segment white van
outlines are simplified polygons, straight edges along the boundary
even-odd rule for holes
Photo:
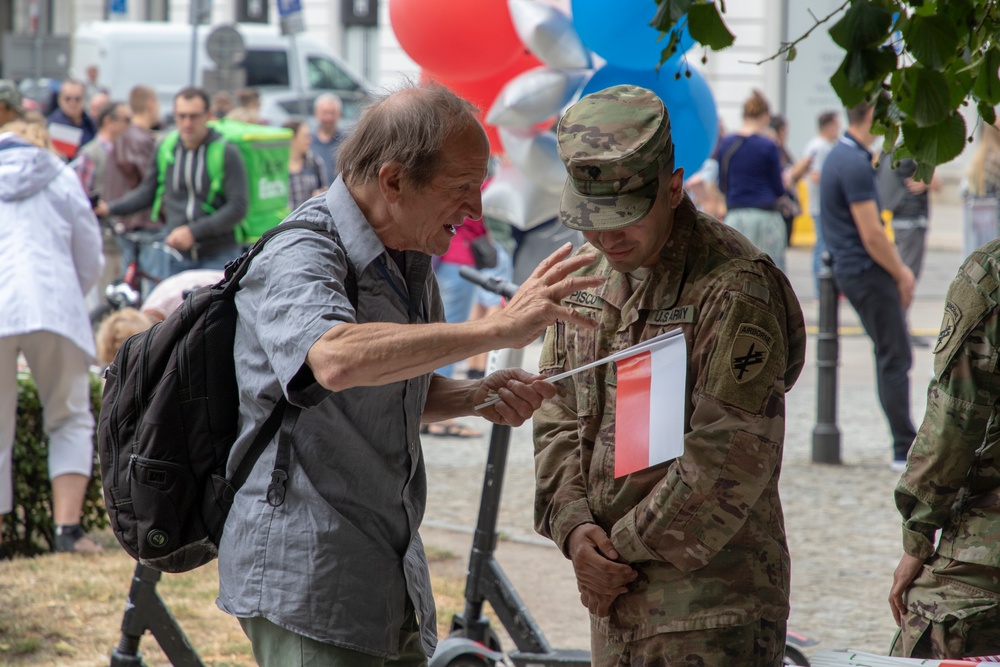
[[[132,86],[143,84],[154,88],[160,98],[163,114],[170,111],[174,94],[190,83],[193,28],[186,24],[162,22],[93,21],[80,23],[74,34],[69,75],[82,80],[89,64],[99,68],[99,83],[109,89],[112,99],[127,101]],[[291,116],[311,115],[313,100],[323,92],[335,92],[344,102],[343,117],[347,125],[357,117],[369,95],[370,87],[319,40],[306,34],[296,35],[297,67],[293,58],[289,38],[280,34],[277,26],[260,24],[237,24],[246,48],[246,86],[259,89],[262,101],[261,116],[273,124],[279,124]],[[195,84],[203,86],[203,72],[216,66],[206,52],[206,40],[213,27],[199,26]],[[305,115],[298,97],[298,80],[304,74],[305,83]]]

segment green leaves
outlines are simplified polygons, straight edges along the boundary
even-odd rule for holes
[[[921,65],[930,68],[940,69],[946,66],[955,59],[959,43],[959,35],[957,30],[948,18],[938,15],[925,16],[918,14],[909,19],[903,35],[907,50]]]
[[[828,31],[833,41],[849,53],[866,49],[884,42],[892,23],[892,11],[878,3],[867,1],[855,1],[840,20]]]
[[[917,66],[898,71],[898,76],[894,76],[892,89],[895,94],[895,101],[899,108],[908,118],[909,122],[919,127],[929,127],[943,122],[954,110],[948,81],[943,73]]]
[[[977,69],[972,91],[973,95],[979,100],[993,106],[1000,104],[1000,79],[998,79],[998,71],[1000,71],[1000,48],[994,44],[985,53]]]
[[[730,32],[723,21],[715,4],[710,2],[705,4],[696,4],[691,6],[688,11],[688,28],[692,37],[700,43],[715,50],[721,50],[733,45],[734,37]]]
[[[904,142],[910,155],[919,162],[931,165],[937,165],[950,161],[959,155],[965,147],[966,135],[966,128],[964,120],[961,115],[953,111],[944,121],[936,125],[927,127],[921,127],[909,122],[903,123],[901,128]]]
[[[896,157],[912,156],[918,163],[918,175],[930,176],[933,167],[956,157],[966,147],[967,127],[958,109],[972,102],[982,122],[993,123],[997,120],[996,107],[1000,106],[1000,0],[844,0],[827,15],[815,16],[815,23],[804,32],[775,47],[771,59],[783,56],[788,67],[818,28],[829,29],[830,38],[846,52],[830,83],[845,106],[852,107],[867,100],[877,100],[872,131],[884,136],[884,150],[895,151]],[[678,21],[686,21],[693,39],[715,50],[730,47],[735,39],[724,23],[725,3],[706,0],[655,0],[660,6],[652,25],[666,32]]]

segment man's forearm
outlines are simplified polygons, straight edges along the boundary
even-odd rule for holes
[[[875,262],[895,279],[899,277],[901,270],[904,266],[893,243],[888,238],[884,233],[880,236],[874,235],[870,238],[862,237],[862,241],[865,249]]]
[[[327,331],[310,349],[306,361],[320,385],[332,391],[340,391],[358,386],[377,386],[408,379],[431,372],[444,366],[495,348],[508,347],[492,328],[488,319],[461,323],[402,324],[386,323],[340,324]]]
[[[155,199],[157,183],[155,177],[143,180],[137,187],[116,200],[108,203],[110,214],[116,216],[130,215],[151,207]]]

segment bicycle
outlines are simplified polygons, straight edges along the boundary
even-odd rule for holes
[[[177,261],[182,261],[183,257],[179,251],[161,241],[150,241],[140,232],[122,230],[120,224],[104,224],[116,237],[124,239],[132,248],[132,259],[126,267],[124,275],[107,285],[104,291],[104,301],[92,309],[89,314],[92,325],[96,326],[109,314],[127,307],[141,308],[144,282],[155,285],[162,281],[167,276],[157,276],[146,272],[141,265],[141,257],[144,249],[149,249],[163,253]]]

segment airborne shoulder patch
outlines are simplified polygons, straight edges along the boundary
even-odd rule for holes
[[[939,335],[933,352],[937,353],[945,347],[955,331],[958,324],[962,317],[962,312],[958,305],[950,300],[946,305]]]
[[[737,384],[748,382],[757,377],[764,369],[774,343],[772,335],[762,328],[750,323],[741,323],[738,328],[731,347],[729,365],[733,378]]]

